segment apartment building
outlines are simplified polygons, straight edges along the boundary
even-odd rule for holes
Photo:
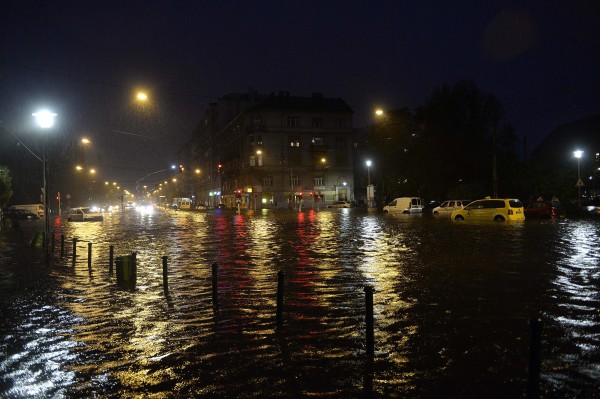
[[[354,199],[352,109],[341,99],[326,98],[317,92],[309,97],[291,96],[289,92],[280,92],[267,95],[261,95],[251,92],[245,95],[230,95],[222,98],[207,111],[203,126],[199,127],[192,147],[193,163],[199,165],[204,172],[197,182],[198,202],[210,205],[224,204],[229,207],[239,207],[251,209],[272,208],[290,208],[324,206],[334,201]]]

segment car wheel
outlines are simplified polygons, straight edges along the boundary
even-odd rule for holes
[[[494,221],[498,222],[502,222],[505,221],[504,217],[500,216],[502,215],[497,215],[494,219]]]
[[[456,215],[454,219],[458,221],[462,221],[464,220],[464,216],[460,215]]]
[[[439,214],[436,210],[435,212],[434,210],[433,215],[437,216]]]

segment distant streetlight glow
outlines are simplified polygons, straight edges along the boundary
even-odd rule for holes
[[[90,144],[91,142],[88,138],[84,137],[81,139],[81,143],[84,144]]]
[[[378,116],[382,116],[384,113],[385,112],[381,109],[377,109],[375,112],[376,115]]]
[[[147,94],[143,92],[138,92],[136,98],[141,101],[146,101],[148,98]]]

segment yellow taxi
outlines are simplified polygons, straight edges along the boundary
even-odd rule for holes
[[[464,220],[489,221],[511,221],[524,220],[525,217],[523,205],[519,199],[501,199],[486,197],[486,198],[474,201],[470,203],[462,209],[458,209],[451,214],[451,219],[459,221]]]

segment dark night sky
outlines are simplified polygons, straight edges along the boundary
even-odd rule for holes
[[[480,88],[497,96],[505,104],[506,121],[514,124],[520,136],[526,136],[531,150],[556,126],[600,112],[600,4],[596,1],[302,1],[4,1],[0,7],[0,118],[5,128],[26,140],[35,129],[30,114],[45,104],[59,114],[58,131],[75,136],[88,133],[95,141],[94,151],[104,158],[106,178],[135,179],[167,165],[201,119],[208,103],[229,92],[246,92],[250,86],[263,94],[286,89],[293,95],[309,95],[313,92],[344,99],[355,111],[354,126],[369,124],[375,107],[413,109],[423,104],[435,87],[471,78]],[[147,109],[140,109],[129,101],[136,87],[150,89],[153,102]]]

